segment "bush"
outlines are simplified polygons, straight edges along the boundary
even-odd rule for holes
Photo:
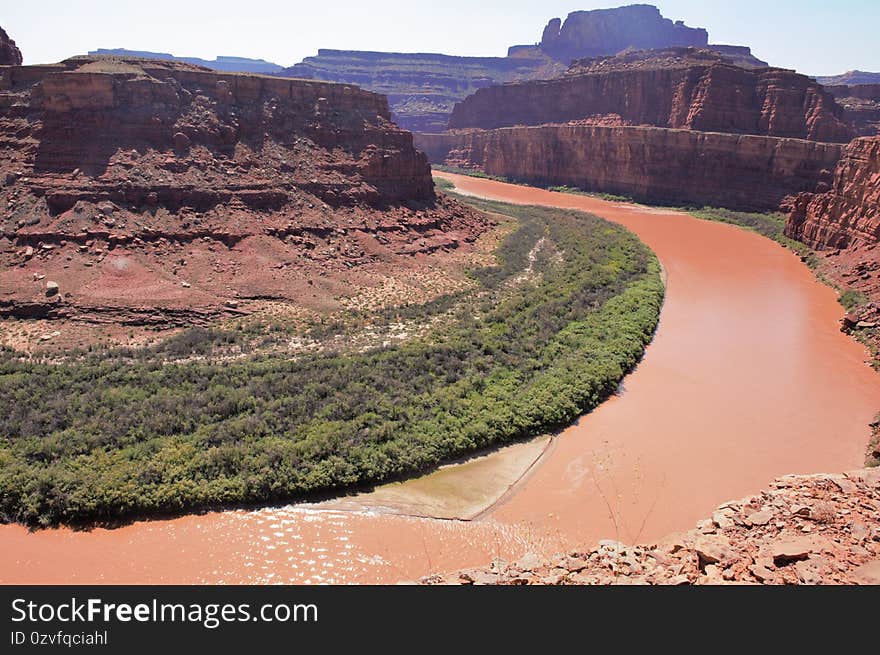
[[[851,311],[863,304],[867,301],[867,296],[862,292],[850,289],[845,291],[839,296],[838,301],[847,311]]]

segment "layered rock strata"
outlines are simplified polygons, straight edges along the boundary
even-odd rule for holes
[[[562,75],[571,59],[616,54],[626,49],[663,48],[674,46],[698,46],[712,48],[727,60],[749,67],[759,67],[767,64],[752,55],[750,49],[743,46],[709,45],[706,30],[699,28],[690,28],[662,17],[658,9],[649,5],[636,5],[613,9],[573,12],[564,23],[556,17],[545,27],[540,45],[511,46],[506,57],[457,57],[440,54],[351,51],[325,49],[282,72],[286,76],[350,83],[388,96],[394,120],[403,127],[418,132],[435,132],[445,130],[454,105],[479,89],[518,80],[548,79]]]
[[[393,119],[403,128],[418,132],[433,132],[445,130],[453,105],[478,89],[495,84],[513,81],[552,77],[565,71],[564,66],[539,53],[534,56],[510,57],[458,57],[439,54],[405,53],[391,53],[321,49],[318,54],[284,70],[281,74],[290,77],[323,80],[351,84],[388,96]]]
[[[816,194],[803,193],[799,196],[787,221],[786,234],[817,249],[838,249],[875,244],[880,238],[880,137],[866,137],[854,140],[846,147],[834,173],[833,184],[827,192]]]
[[[342,273],[368,265],[388,265],[397,258],[455,248],[470,241],[485,228],[485,220],[471,210],[436,197],[426,157],[413,147],[411,134],[391,123],[386,98],[348,85],[220,73],[172,62],[108,58],[78,58],[50,66],[0,68],[0,315],[123,322],[190,324],[219,313],[236,313],[247,299],[309,300],[319,285],[338,290]]]
[[[848,142],[853,135],[833,97],[814,81],[792,71],[776,68],[750,69],[731,64],[721,55],[710,50],[689,48],[672,48],[662,51],[624,53],[618,56],[576,61],[562,78],[508,84],[481,89],[455,106],[449,121],[449,129],[478,128],[482,129],[588,120],[597,116],[617,115],[625,124],[798,138],[829,142]]]
[[[831,183],[831,172],[841,154],[842,146],[804,140],[627,126],[545,125],[541,126],[416,136],[416,142],[434,163],[470,169],[540,186],[565,185],[585,190],[630,196],[645,201],[720,206],[752,210],[775,210],[789,195],[816,188],[818,183]]]

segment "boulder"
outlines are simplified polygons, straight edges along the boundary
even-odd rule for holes
[[[770,547],[770,554],[776,566],[784,566],[793,562],[807,559],[814,548],[812,540],[805,538],[795,538],[773,543]]]
[[[728,563],[736,558],[736,553],[732,550],[730,542],[727,538],[721,535],[707,535],[698,539],[694,545],[694,550],[698,555],[701,567],[705,567],[711,564]]]

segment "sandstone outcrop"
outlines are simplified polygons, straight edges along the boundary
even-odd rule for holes
[[[832,188],[823,194],[800,194],[787,221],[786,234],[792,238],[797,239],[816,249],[839,249],[862,245],[872,245],[880,241],[880,137],[863,137],[855,140],[846,147],[836,168]]]
[[[610,9],[600,9],[589,11],[576,11],[569,14],[563,23],[559,18],[551,19],[543,31],[541,41],[538,48],[555,59],[565,62],[580,58],[615,54],[630,48],[642,50],[664,48],[672,46],[707,46],[709,33],[703,28],[691,28],[684,25],[683,21],[673,21],[662,16],[658,8],[651,5],[639,4]]]
[[[617,56],[575,61],[562,78],[515,83],[481,89],[455,106],[449,121],[449,129],[479,128],[484,129],[521,125],[535,125],[583,120],[596,116],[619,115],[626,124],[798,138],[829,142],[848,142],[853,135],[833,97],[814,81],[792,71],[775,68],[752,69],[736,66],[714,51],[691,48],[672,48],[660,51],[623,53]]]
[[[680,585],[743,584],[787,585],[880,584],[880,469],[872,468],[840,474],[792,475],[779,478],[760,494],[722,504],[694,529],[666,537],[656,543],[628,545],[609,539],[589,548],[547,558],[530,553],[515,562],[495,561],[488,567],[423,578],[422,584],[562,585],[621,584]]]
[[[814,190],[819,182],[831,183],[831,171],[841,155],[842,146],[805,140],[632,126],[614,127],[591,125],[546,125],[535,127],[504,128],[486,131],[477,130],[435,135],[416,135],[416,143],[434,163],[472,169],[540,186],[567,185],[585,190],[624,195],[646,201],[720,206],[753,210],[776,209],[787,196],[804,190]]]
[[[23,60],[21,53],[15,42],[8,35],[0,26],[0,66],[17,65],[21,65]]]
[[[234,314],[230,300],[310,300],[322,284],[330,296],[344,277],[363,266],[392,265],[400,258],[460,247],[485,229],[485,218],[435,194],[426,157],[413,147],[412,135],[391,123],[386,98],[349,85],[221,73],[173,62],[110,58],[76,58],[54,66],[0,67],[0,315],[137,323],[193,324],[219,314]],[[58,290],[47,297],[45,280],[56,281]]]

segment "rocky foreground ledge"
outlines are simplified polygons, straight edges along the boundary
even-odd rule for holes
[[[434,575],[421,579],[421,584],[562,585],[603,584],[880,584],[880,468],[869,468],[841,474],[790,475],[779,478],[760,494],[720,505],[709,519],[700,521],[695,529],[671,535],[657,543],[631,546],[606,539],[588,551],[566,553],[547,560],[530,553],[514,563],[496,559],[488,568],[470,569],[447,575]]]

